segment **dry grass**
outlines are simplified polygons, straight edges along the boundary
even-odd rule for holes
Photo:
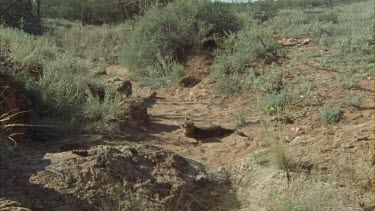
[[[29,112],[29,111],[14,112],[16,111],[14,110],[12,110],[8,112],[1,115],[0,118],[0,142],[1,142],[12,148],[13,147],[17,146],[17,141],[12,137],[19,135],[23,135],[23,133],[12,133],[10,134],[6,131],[13,131],[11,130],[15,127],[27,127],[32,125],[22,124],[18,124],[12,123],[12,119],[17,116],[21,114]]]
[[[267,204],[269,210],[287,211],[292,210],[310,210],[314,211],[323,210],[333,210],[342,209],[343,207],[340,202],[342,198],[342,196],[338,194],[331,184],[327,183],[317,180],[310,178],[302,177],[294,180],[291,184],[289,188],[280,190],[275,190],[271,192],[269,196],[270,198],[269,202],[271,202]]]

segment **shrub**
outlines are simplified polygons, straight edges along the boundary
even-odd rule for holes
[[[246,125],[247,121],[246,116],[246,112],[243,111],[239,111],[235,113],[236,123],[236,127],[242,127],[242,126]]]
[[[308,210],[313,211],[335,209],[342,209],[342,206],[340,206],[344,197],[333,185],[322,181],[309,175],[307,178],[307,176],[294,179],[290,185],[288,189],[283,189],[273,190],[270,194],[270,200],[267,200],[267,204],[265,204],[267,210],[288,211],[294,210],[292,211]]]
[[[319,61],[325,58],[329,58],[326,68],[347,68],[354,69],[361,73],[364,77],[368,76],[374,68],[367,68],[369,63],[373,63],[374,53],[373,49],[374,43],[373,32],[373,19],[374,15],[373,4],[370,2],[361,3],[341,6],[328,11],[324,8],[317,8],[300,11],[284,12],[264,23],[263,25],[283,37],[296,37],[305,36],[311,38],[313,42],[320,45],[325,48],[329,49],[331,53],[323,54],[326,56],[315,59]],[[297,1],[307,3],[307,1]]]
[[[343,115],[343,114],[339,107],[334,105],[330,105],[320,110],[320,115],[323,122],[330,124],[336,123],[340,121]]]
[[[241,81],[240,75],[236,74],[238,75],[228,76],[224,75],[216,77],[216,81],[215,88],[218,93],[223,94],[232,95],[236,95],[240,94],[241,90],[241,84],[240,79]]]
[[[253,18],[259,22],[260,23],[264,22],[273,17],[277,15],[277,9],[276,4],[272,1],[257,1],[259,2],[254,2],[251,8],[252,9],[251,13]]]
[[[288,156],[285,148],[281,142],[276,140],[271,143],[271,151],[273,155],[273,161],[278,169],[285,171],[287,173],[288,173],[295,170],[297,168],[297,164],[292,158]]]
[[[263,92],[268,93],[278,92],[284,88],[285,84],[285,80],[288,76],[288,72],[283,68],[276,65],[272,65],[271,69],[267,69],[259,70],[258,72],[259,76],[255,78],[253,82],[253,86],[257,89]]]
[[[242,30],[235,34],[230,34],[226,40],[222,43],[219,49],[215,52],[216,56],[215,63],[213,67],[214,71],[224,74],[243,73],[245,70],[245,64],[253,62],[257,60],[266,59],[268,51],[277,52],[279,48],[277,42],[273,37],[271,32],[258,27],[255,25],[251,25],[246,30]],[[261,43],[263,42],[265,46]]]
[[[345,104],[348,106],[353,107],[351,108],[358,107],[361,101],[361,96],[350,93],[345,96]]]
[[[73,23],[69,29],[63,26],[58,26],[47,33],[46,36],[49,40],[53,40],[57,47],[64,49],[64,51],[70,54],[75,57],[79,57],[83,59],[87,59],[91,62],[104,62],[108,64],[116,64],[118,61],[117,55],[119,54],[120,48],[119,43],[123,42],[125,36],[121,25],[116,27],[112,27],[108,28],[103,26],[99,27],[83,27]],[[46,23],[51,25],[55,23],[50,20]],[[56,25],[62,21],[56,20]]]
[[[273,154],[270,149],[267,149],[263,150],[258,150],[254,155],[254,157],[256,164],[264,166],[269,166],[273,158]]]
[[[233,94],[241,92],[241,87],[251,87],[256,85],[256,69],[246,67],[246,64],[250,64],[257,61],[261,61],[267,59],[270,55],[269,51],[276,52],[279,50],[278,44],[269,31],[260,28],[255,25],[252,25],[247,28],[235,34],[233,33],[229,35],[227,39],[222,42],[218,50],[215,51],[216,56],[214,65],[212,67],[214,76],[216,80],[216,88],[221,93]]]
[[[10,56],[10,51],[9,42],[8,44],[5,40],[1,39],[1,35],[0,37],[0,71],[3,72],[7,71],[7,70],[13,66],[12,58]]]
[[[258,98],[258,103],[265,112],[270,115],[273,114],[280,112],[284,107],[291,104],[297,99],[296,95],[293,92],[289,91],[283,90],[278,93],[279,92],[274,92],[270,94],[267,94],[259,99]]]
[[[110,131],[111,126],[110,122],[125,115],[127,112],[126,106],[121,104],[119,99],[115,97],[111,88],[106,86],[98,79],[94,77],[94,73],[90,71],[90,66],[94,64],[89,58],[83,58],[75,57],[73,51],[69,48],[66,49],[58,46],[56,43],[59,38],[65,36],[69,32],[62,31],[55,31],[59,34],[54,37],[50,34],[42,37],[36,37],[28,35],[18,30],[12,30],[5,27],[0,35],[0,39],[8,42],[11,49],[10,56],[14,59],[14,63],[19,66],[16,71],[11,72],[15,77],[24,87],[24,91],[32,103],[35,113],[40,115],[45,119],[56,119],[57,122],[63,122],[78,126],[85,131],[91,131],[105,133]],[[43,76],[37,81],[32,78],[27,69],[22,68],[23,64],[37,64],[42,67],[43,72]],[[101,39],[95,39],[89,42],[94,46]],[[85,52],[91,51],[90,46],[85,46]],[[90,86],[94,88],[94,91],[90,90]],[[94,93],[98,90],[103,93]]]
[[[87,101],[84,105],[82,113],[82,119],[86,122],[91,122],[91,124],[87,124],[84,128],[85,131],[92,132],[107,134],[112,134],[116,133],[116,120],[124,115],[124,113],[127,113],[127,108],[123,108],[125,107],[121,99],[115,96],[115,93],[107,92],[103,100],[93,94],[89,94]]]
[[[138,76],[142,76],[142,79],[148,78],[152,78],[156,79],[168,77],[172,74],[172,68],[165,69],[165,66],[169,67],[176,66],[175,62],[180,62],[184,60],[189,52],[194,49],[201,49],[205,43],[212,42],[214,36],[221,36],[230,31],[236,31],[239,26],[237,19],[231,11],[226,6],[221,3],[212,3],[207,0],[196,0],[188,1],[178,0],[162,8],[155,7],[146,13],[139,23],[134,32],[130,34],[123,48],[121,62]]]
[[[319,14],[317,18],[319,22],[323,23],[327,23],[332,22],[330,23],[338,24],[339,22],[338,18],[338,14],[335,12],[325,12],[320,14]]]
[[[356,76],[349,77],[343,74],[341,74],[337,76],[337,79],[341,87],[347,89],[352,89],[358,86],[358,80]]]

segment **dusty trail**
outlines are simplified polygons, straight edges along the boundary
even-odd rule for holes
[[[351,181],[339,184],[336,191],[347,198],[350,203],[360,206],[373,203],[369,201],[371,193],[369,190],[373,183],[368,175],[372,175],[373,157],[372,152],[374,136],[372,131],[374,103],[373,99],[364,97],[359,110],[353,110],[347,107],[343,106],[344,118],[340,124],[327,125],[322,123],[320,115],[320,109],[338,99],[345,97],[345,93],[340,88],[333,72],[322,69],[318,66],[313,68],[305,62],[301,62],[290,72],[297,71],[296,75],[303,73],[312,80],[319,80],[325,82],[311,93],[308,98],[302,97],[299,103],[290,108],[285,108],[281,117],[292,118],[291,122],[279,121],[277,116],[268,116],[260,109],[254,107],[257,93],[245,93],[241,96],[227,99],[223,96],[216,96],[213,91],[212,83],[206,74],[196,86],[183,88],[179,87],[157,90],[159,99],[147,109],[151,119],[151,123],[148,129],[149,137],[146,144],[158,146],[172,151],[199,162],[214,170],[227,170],[240,177],[237,184],[239,196],[243,195],[249,206],[259,205],[248,210],[260,210],[259,207],[268,207],[259,203],[265,201],[266,195],[250,198],[245,197],[250,195],[257,196],[261,193],[269,193],[277,190],[282,192],[286,190],[288,186],[285,172],[273,166],[270,150],[270,142],[281,141],[285,146],[287,156],[298,162],[306,173],[329,178],[337,178],[341,181]],[[246,138],[233,134],[226,137],[211,138],[198,141],[188,138],[181,134],[180,126],[185,116],[191,117],[198,126],[213,124],[228,128],[236,128],[236,114],[240,111],[244,111],[247,124],[239,129],[250,137]],[[373,80],[362,79],[359,84],[362,94],[373,92]],[[149,97],[150,88],[141,87],[134,81],[134,96]],[[194,76],[199,76],[202,72],[201,65],[194,65],[198,68],[187,71]],[[123,72],[122,79],[128,79],[126,75],[127,71],[121,67],[117,67],[116,75]],[[294,91],[299,92],[302,87],[297,80]],[[256,160],[257,156],[265,160],[266,165],[260,164],[261,160]],[[300,176],[298,172],[291,176],[296,179]],[[311,105],[309,101],[317,101],[317,105]],[[358,195],[360,189],[367,190]],[[300,51],[312,49],[301,48]],[[111,73],[105,77],[112,78]],[[343,172],[338,175],[335,171]]]
[[[185,156],[207,164],[212,167],[223,167],[227,168],[234,165],[238,165],[241,159],[245,158],[252,151],[256,148],[251,138],[242,137],[235,134],[225,137],[216,137],[197,141],[193,139],[185,137],[181,132],[179,126],[182,122],[185,116],[193,118],[197,126],[202,126],[212,124],[219,125],[226,128],[235,128],[235,122],[234,115],[227,109],[212,105],[212,101],[205,100],[194,102],[184,101],[177,97],[167,97],[163,100],[158,101],[153,107],[149,109],[149,113],[152,117],[153,123],[150,127],[150,132],[159,140],[156,144],[167,149],[169,149]]]
[[[201,140],[198,141],[184,136],[181,132],[180,126],[185,116],[192,118],[197,126],[203,126],[212,124],[219,125],[226,128],[236,128],[236,119],[235,114],[242,109],[239,104],[244,102],[234,102],[229,104],[216,97],[215,94],[206,90],[211,90],[209,81],[203,80],[199,85],[192,88],[174,88],[157,90],[157,98],[154,104],[147,109],[151,119],[151,123],[147,131],[152,137],[148,143],[154,145],[170,150],[214,168],[227,168],[231,169],[240,167],[241,161],[246,158],[250,153],[259,148],[258,141],[253,139],[249,126],[240,130],[250,137],[248,138],[239,136],[235,134],[225,137],[218,137]],[[128,71],[120,67],[109,67],[106,74],[104,81],[118,83],[118,81],[129,79],[127,75]],[[151,90],[146,87],[142,87],[136,82],[132,82],[134,97],[148,97]],[[262,130],[261,124],[253,124],[251,130]],[[112,78],[117,78],[118,80],[113,82]],[[258,119],[254,115],[252,119]]]

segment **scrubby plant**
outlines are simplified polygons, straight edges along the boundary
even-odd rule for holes
[[[217,76],[216,77],[216,81],[215,86],[216,92],[226,95],[239,95],[241,92],[242,87],[241,86],[241,76],[237,74],[230,76],[225,75]]]
[[[276,16],[277,14],[277,5],[272,1],[259,1],[253,3],[251,9],[251,13],[252,17],[260,23],[264,22],[271,18]]]
[[[236,126],[239,127],[244,126],[247,122],[246,116],[246,112],[244,111],[239,111],[235,113],[236,121]]]
[[[227,39],[221,43],[219,49],[215,51],[216,56],[214,65],[212,66],[213,72],[213,76],[216,80],[216,89],[221,92],[223,91],[229,94],[238,93],[242,87],[250,88],[251,87],[257,87],[257,81],[262,80],[256,77],[264,70],[259,70],[255,67],[253,68],[248,64],[257,63],[261,64],[264,61],[272,57],[273,53],[278,53],[280,48],[270,32],[253,24],[245,29],[235,33],[229,34]]]
[[[181,63],[192,50],[202,49],[206,44],[213,43],[213,36],[223,36],[226,32],[233,31],[237,31],[239,26],[237,19],[227,6],[217,2],[213,3],[207,0],[200,1],[198,0],[189,1],[177,0],[162,8],[156,7],[147,12],[138,24],[134,32],[130,34],[123,48],[122,54],[121,63],[130,69],[137,76],[141,76],[141,79],[151,78],[156,79],[168,77],[173,74],[171,70],[175,68],[166,68],[164,67],[176,66],[175,62]]]
[[[3,72],[4,72],[10,68],[13,67],[14,63],[13,65],[12,59],[10,56],[10,52],[11,54],[9,43],[5,41],[5,40],[0,37],[0,71]]]
[[[344,101],[347,106],[354,108],[358,107],[361,102],[362,99],[361,96],[351,93],[348,93],[345,97],[345,101]]]
[[[338,16],[337,12],[335,10],[334,12],[328,11],[329,12],[324,12],[320,14],[319,14],[317,18],[319,22],[324,23],[328,23],[330,22],[335,24],[339,23]]]
[[[357,87],[358,85],[358,80],[356,76],[355,75],[351,77],[346,76],[348,75],[341,74],[337,76],[337,79],[341,87],[347,89],[352,89]]]
[[[285,69],[274,64],[273,64],[270,69],[262,69],[258,71],[258,77],[254,78],[253,83],[254,88],[263,92],[267,93],[280,92],[284,87],[286,82],[286,78],[287,78],[289,74]]]
[[[34,37],[17,30],[5,28],[0,35],[0,40],[4,40],[8,42],[11,50],[10,55],[14,60],[17,70],[11,72],[15,77],[23,86],[23,91],[32,102],[34,112],[45,119],[56,119],[56,121],[62,121],[67,122],[72,125],[76,125],[85,131],[105,133],[111,132],[111,123],[127,114],[126,105],[121,104],[119,99],[115,97],[111,88],[104,85],[94,74],[90,69],[92,65],[98,64],[89,57],[84,58],[76,57],[76,53],[69,48],[64,48],[58,44],[60,38],[66,36],[68,32],[62,31],[54,31],[60,34],[53,38],[51,34],[43,37]],[[31,76],[27,67],[30,65],[40,67],[40,78],[37,80]],[[87,42],[92,46],[85,46],[84,51],[89,53],[101,39],[95,39]],[[65,43],[69,43],[68,38]],[[89,36],[84,39],[89,39]]]
[[[301,86],[303,93],[309,93],[317,88],[317,86],[313,81],[307,80],[303,80]]]
[[[374,45],[373,30],[374,10],[371,2],[364,2],[357,4],[341,5],[330,10],[318,7],[311,9],[306,9],[298,11],[280,13],[277,17],[271,19],[263,24],[271,30],[283,37],[308,37],[312,39],[312,42],[326,48],[329,52],[324,53],[324,57],[318,56],[315,60],[321,63],[324,58],[326,59],[324,66],[327,68],[335,68],[340,69],[349,68],[358,72],[365,77],[372,73],[374,68],[367,68],[368,64],[373,62],[374,53],[373,48]]]
[[[294,102],[297,98],[296,94],[291,91],[285,90],[283,90],[279,92],[275,92],[268,94],[264,95],[264,96],[259,98],[258,101],[259,106],[269,115],[277,113],[281,111],[285,106],[290,105]]]
[[[340,121],[343,115],[343,113],[338,106],[334,105],[330,105],[326,107],[321,109],[320,112],[320,116],[323,122],[330,124],[336,123]]]
[[[85,131],[97,133],[110,134],[115,134],[120,131],[116,131],[116,123],[118,119],[124,116],[124,113],[127,113],[127,109],[123,103],[120,97],[116,96],[114,92],[107,92],[103,99],[90,93],[87,99],[87,101],[84,105],[82,113],[82,119],[88,122],[92,122],[92,124],[87,124],[84,128]]]
[[[271,32],[258,27],[256,25],[252,25],[247,28],[236,33],[230,34],[226,40],[222,43],[220,47],[215,53],[216,54],[215,63],[213,67],[214,71],[224,74],[243,73],[246,69],[245,64],[264,59],[269,55],[268,52],[277,52],[279,48],[277,42],[273,37]]]
[[[288,189],[277,190],[273,190],[269,195],[270,198],[265,205],[268,210],[288,211],[293,210],[297,211],[302,210],[309,210],[314,211],[332,209],[339,209],[343,196],[335,189],[333,184],[331,184],[319,180],[310,176],[306,177],[301,177],[294,180],[290,185]]]
[[[273,154],[271,150],[267,149],[268,150],[257,151],[254,155],[254,159],[256,163],[256,164],[264,166],[269,166],[271,163],[273,158]]]
[[[270,143],[271,147],[271,151],[273,155],[273,159],[272,159],[277,168],[284,171],[288,174],[292,171],[293,171],[297,168],[297,164],[287,153],[285,146],[280,141],[274,140],[274,141]]]
[[[118,60],[118,56],[120,49],[120,43],[122,43],[126,36],[124,36],[124,31],[121,25],[114,27],[97,26],[83,27],[77,24],[72,24],[68,29],[64,26],[59,26],[51,30],[46,33],[46,37],[50,40],[54,41],[57,47],[62,48],[73,56],[88,60],[95,63],[100,62],[110,64],[117,64]],[[47,23],[52,25],[54,22],[48,21]],[[61,21],[57,20],[57,24]]]

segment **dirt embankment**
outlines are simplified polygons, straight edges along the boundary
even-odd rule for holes
[[[32,107],[30,100],[21,92],[22,88],[10,74],[4,73],[0,73],[0,137],[2,141],[7,142],[12,145],[16,144],[23,140],[28,139],[30,132],[30,126],[32,123],[33,116]],[[14,143],[9,143],[9,141],[12,142]]]

